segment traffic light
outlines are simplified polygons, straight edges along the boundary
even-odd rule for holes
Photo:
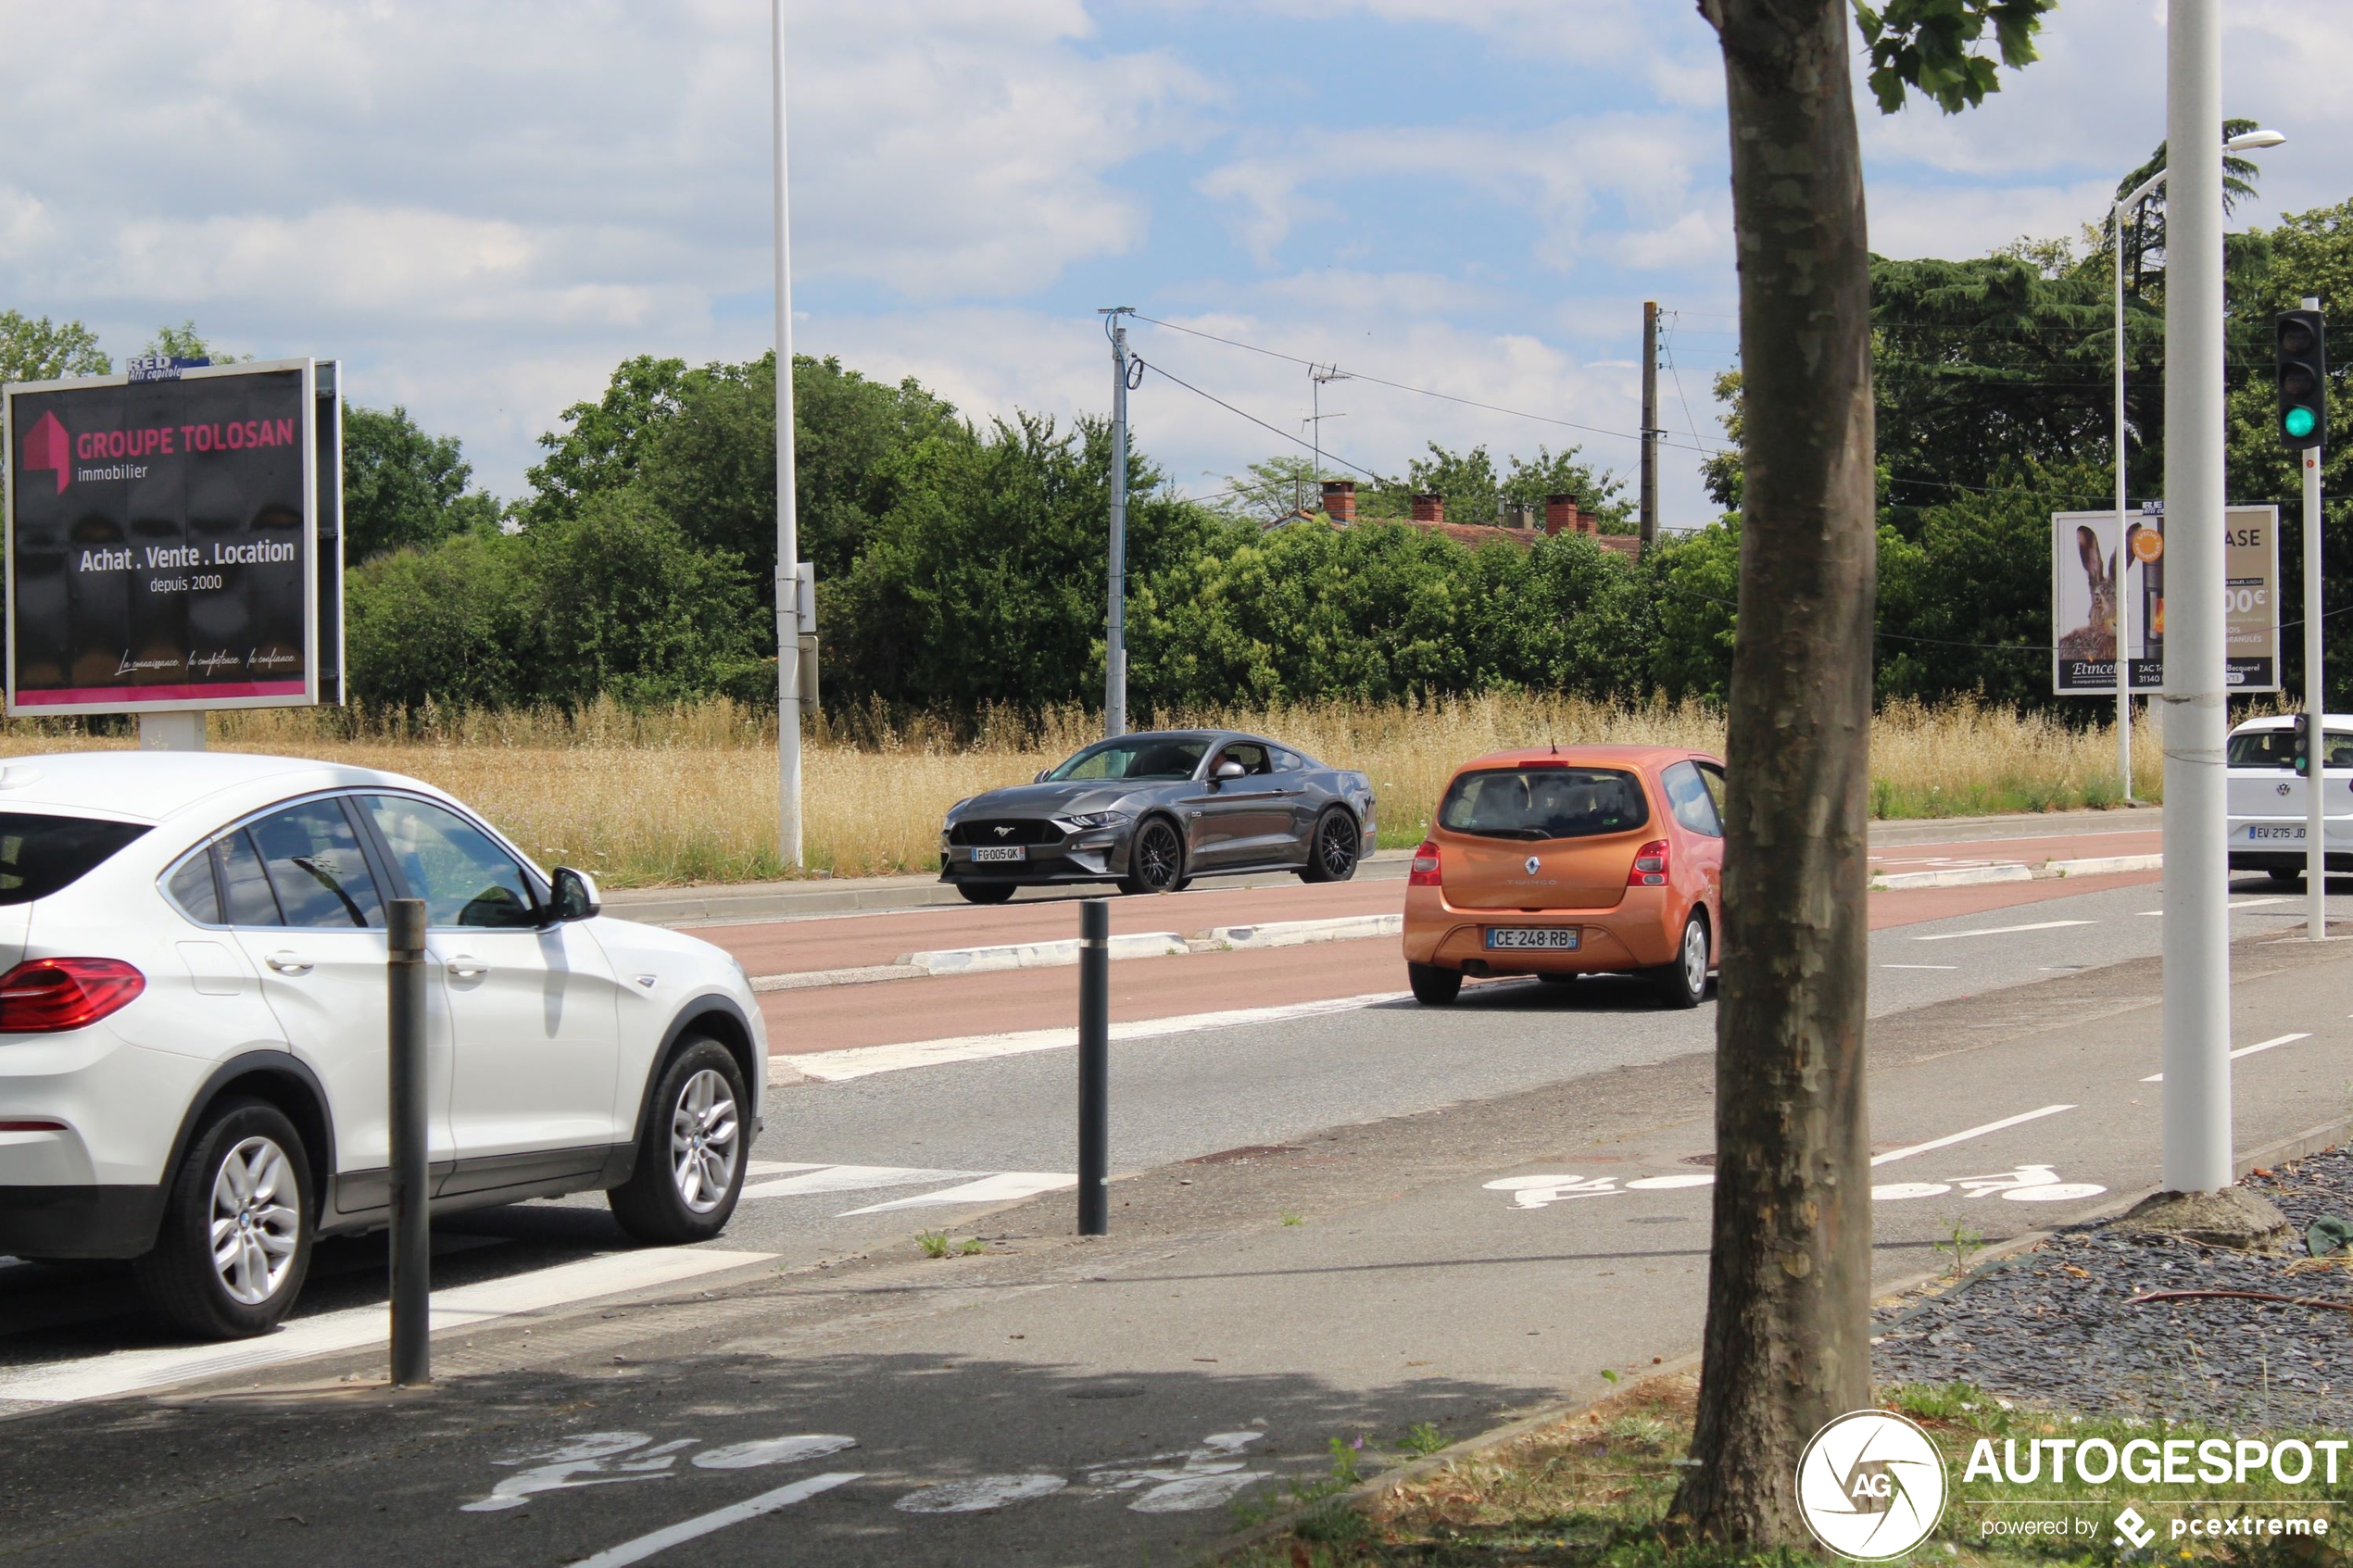
[[[2297,309],[2280,313],[2276,322],[2276,378],[2278,408],[2276,433],[2283,447],[2300,450],[2326,445],[2326,370],[2323,319],[2318,310]]]
[[[2312,731],[2311,717],[2308,712],[2296,715],[2293,747],[2293,770],[2299,774],[2309,775],[2312,748],[2311,738]]]

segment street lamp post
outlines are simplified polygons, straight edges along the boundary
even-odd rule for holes
[[[2127,533],[2127,421],[2125,390],[2125,291],[2123,267],[2125,214],[2166,183],[2168,170],[2161,170],[2112,205],[2115,347],[2114,378],[2114,497],[2118,550],[2116,574],[2117,608],[2117,728],[2121,794],[2128,805],[2133,799],[2132,757],[2131,659],[2133,599],[2126,591],[2131,559],[2125,546]],[[2274,130],[2259,130],[2231,137],[2222,144],[2223,155],[2284,144],[2286,136]]]

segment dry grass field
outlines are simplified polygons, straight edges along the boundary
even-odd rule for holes
[[[580,712],[427,711],[396,724],[357,711],[281,709],[212,715],[209,744],[217,749],[296,754],[388,769],[428,781],[474,804],[545,863],[573,863],[615,887],[764,879],[785,874],[773,851],[776,792],[774,719],[720,700],[667,710],[635,711],[603,703]],[[1030,719],[992,712],[964,739],[937,722],[892,723],[869,714],[832,715],[810,730],[804,754],[807,851],[812,869],[844,876],[932,869],[942,814],[959,797],[1027,778],[1098,734],[1088,714],[1070,709]],[[1151,715],[1156,723],[1227,725],[1279,736],[1336,765],[1362,768],[1376,781],[1384,847],[1416,844],[1449,771],[1466,759],[1494,748],[1545,741],[1666,743],[1721,749],[1722,715],[1700,704],[1610,705],[1553,697],[1497,695],[1414,706],[1332,702],[1273,709]],[[1897,704],[1881,712],[1873,734],[1873,812],[1890,818],[2106,806],[2116,802],[2113,732],[1963,703],[1933,709]],[[51,721],[0,725],[0,754],[130,746],[131,737],[92,737],[71,723]],[[2162,759],[2153,728],[2136,737],[2136,794],[2158,797]]]

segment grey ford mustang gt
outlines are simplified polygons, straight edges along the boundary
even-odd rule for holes
[[[1024,885],[1116,882],[1127,893],[1174,892],[1200,875],[1290,871],[1311,882],[1347,881],[1375,839],[1375,800],[1370,780],[1362,772],[1335,769],[1265,736],[1204,730],[1138,733],[1089,746],[1026,784],[995,790],[959,802],[949,812],[941,835],[942,878],[975,904],[1003,903]]]

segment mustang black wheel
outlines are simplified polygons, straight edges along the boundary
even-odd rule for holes
[[[961,895],[966,901],[978,905],[998,905],[1010,901],[1017,889],[1017,884],[1007,883],[985,883],[961,882],[956,884]]]
[[[1119,883],[1123,891],[1129,894],[1149,894],[1175,891],[1185,882],[1184,847],[1175,825],[1163,817],[1149,818],[1138,830],[1129,856],[1129,873]]]
[[[1317,822],[1311,838],[1309,861],[1298,874],[1307,883],[1333,883],[1349,881],[1357,866],[1361,848],[1360,836],[1355,822],[1346,810],[1329,809]]]

